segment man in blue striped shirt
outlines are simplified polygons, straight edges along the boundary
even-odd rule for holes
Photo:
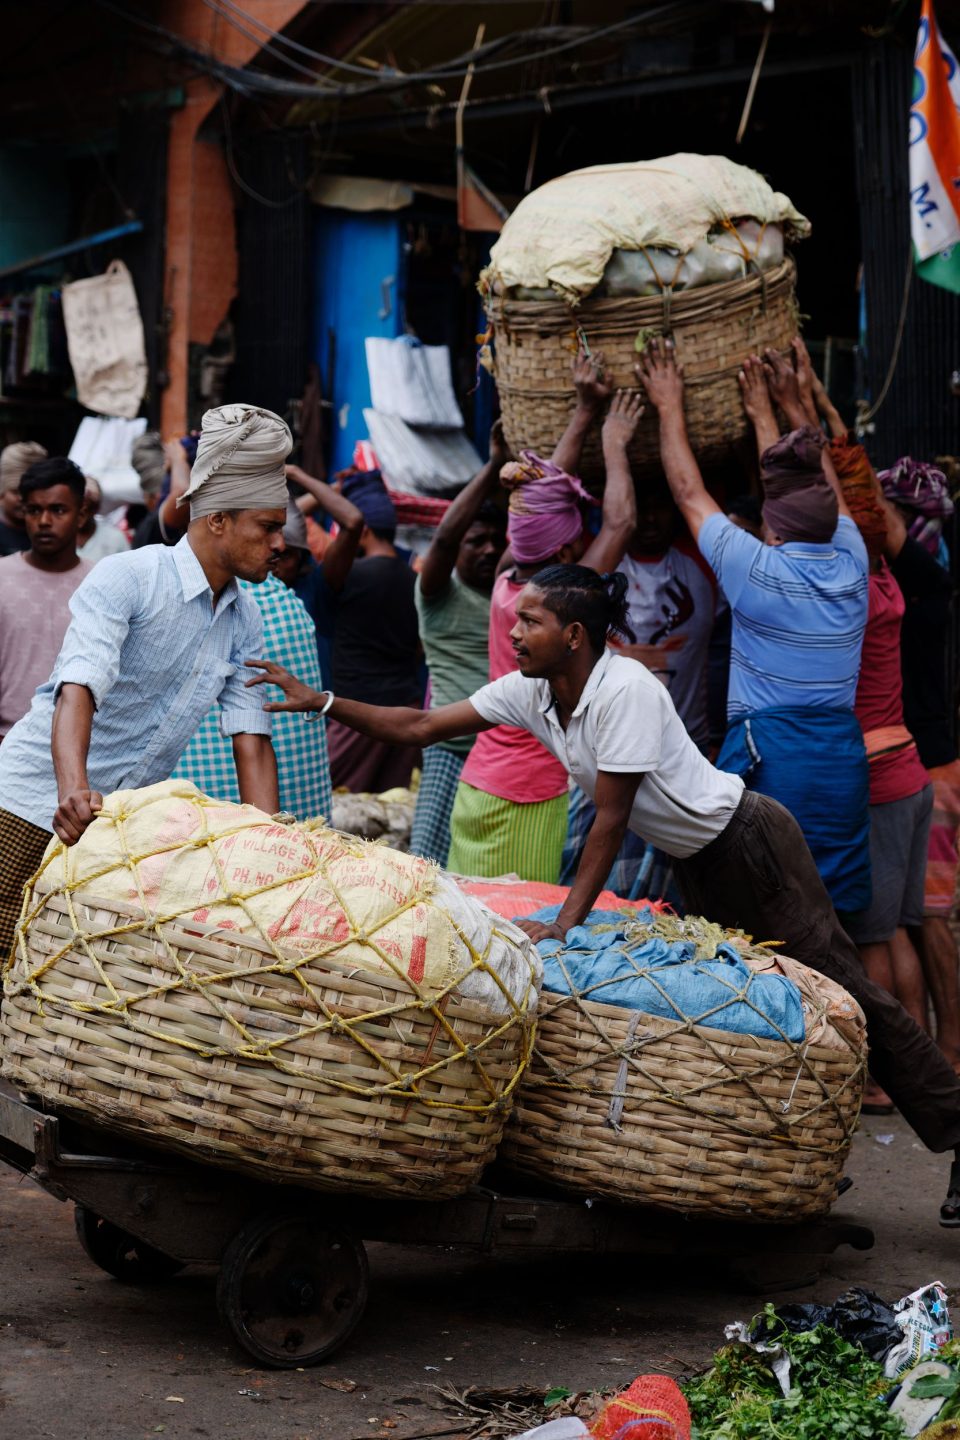
[[[822,452],[823,433],[811,428],[800,401],[797,372],[783,357],[768,351],[766,363],[752,357],[740,372],[745,406],[756,431],[764,488],[763,541],[734,525],[707,491],[687,439],[683,407],[683,380],[670,347],[653,346],[637,370],[659,417],[662,460],[671,490],[706,561],[714,571],[730,605],[733,619],[727,733],[717,760],[718,768],[741,774],[750,788],[777,799],[797,818],[836,909],[848,913],[869,904],[870,889],[867,763],[860,726],[853,711],[868,604],[868,565],[865,547]],[[771,399],[772,390],[792,432],[781,438]]]
[[[241,798],[271,814],[279,808],[276,760],[270,740],[271,723],[255,691],[247,690],[245,660],[262,654],[263,628],[258,607],[237,581],[263,582],[282,548],[287,495],[283,464],[292,444],[288,426],[271,412],[229,405],[206,413],[188,498],[191,518],[187,535],[174,547],[150,546],[104,559],[75,591],[70,603],[72,618],[51,678],[37,690],[30,711],[13,727],[0,747],[0,960],[9,952],[25,882],[36,869],[53,832],[67,845],[75,844],[94,818],[106,792],[149,785],[167,777],[206,713],[219,701],[221,730],[231,738]]]

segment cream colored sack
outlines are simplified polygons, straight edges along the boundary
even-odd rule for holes
[[[62,286],[62,306],[69,356],[75,379],[78,399],[84,407],[103,415],[131,419],[137,416],[146,391],[148,374],[143,326],[132,278],[123,261],[113,260],[104,274]]]
[[[788,240],[809,234],[810,224],[785,195],[774,190],[756,171],[723,157],[681,153],[642,162],[593,166],[554,178],[524,198],[509,218],[491,251],[490,263],[481,276],[481,290],[550,289],[574,305],[598,287],[614,250],[637,251],[659,247],[684,255],[719,225],[733,230],[735,221],[751,218],[763,224],[781,225]]]
[[[140,790],[120,791],[106,797],[102,813],[75,846],[66,849],[53,840],[34,890],[37,899],[61,889],[139,909],[149,921],[177,917],[264,937],[284,957],[295,958],[322,951],[360,970],[401,974],[426,998],[453,989],[501,1014],[510,1009],[507,994],[522,1008],[535,1006],[542,970],[538,953],[523,932],[468,896],[432,862],[321,828],[309,831],[278,823],[255,808],[208,799],[190,781],[170,780]]]

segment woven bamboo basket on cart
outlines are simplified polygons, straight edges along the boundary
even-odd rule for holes
[[[859,1113],[866,1058],[865,1026],[861,1010],[840,987],[802,965],[741,941],[736,942],[752,970],[777,969],[799,985],[806,1017],[806,1039],[798,1043],[752,1037],[608,1005],[584,995],[543,992],[534,1053],[498,1154],[514,1169],[579,1193],[675,1210],[758,1220],[797,1221],[826,1212],[832,1203]]]
[[[104,877],[82,885],[47,881],[43,869],[28,888],[0,1020],[4,1076],[56,1109],[82,1111],[89,1119],[151,1143],[260,1176],[319,1188],[437,1199],[461,1193],[473,1183],[496,1149],[533,1036],[530,996],[492,1007],[458,994],[456,980],[431,992],[386,962],[376,974],[363,966],[363,946],[390,958],[390,931],[401,905],[379,929],[351,923],[348,904],[310,955],[284,955],[268,935],[245,934],[183,914],[164,914],[147,904],[106,903],[96,895]],[[399,873],[423,877],[405,904],[422,904],[443,876],[422,862],[326,832],[320,838],[382,867],[391,855]],[[195,847],[225,846],[238,837],[197,838]],[[466,969],[484,967],[486,957],[475,952]],[[249,907],[263,891],[252,887],[244,901]],[[141,864],[137,884],[149,874]]]
[[[635,366],[640,348],[651,335],[672,335],[686,376],[688,428],[692,447],[703,465],[721,461],[748,432],[737,376],[745,356],[768,347],[785,350],[798,330],[794,263],[787,258],[777,269],[737,280],[654,297],[585,299],[575,308],[561,300],[518,300],[490,292],[485,301],[493,332],[493,365],[507,441],[515,452],[528,448],[546,457],[552,453],[576,405],[570,363],[581,338],[592,353],[603,352],[607,372],[614,386],[636,388]],[[656,411],[648,405],[629,452],[636,474],[660,466]],[[585,479],[597,480],[603,473],[599,421],[585,444],[581,468]]]

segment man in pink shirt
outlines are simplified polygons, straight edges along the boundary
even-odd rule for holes
[[[41,460],[26,470],[18,483],[29,549],[0,558],[0,741],[31,706],[34,692],[51,674],[70,620],[69,599],[92,566],[77,557],[77,538],[83,515],[86,478],[76,465],[64,457]]]

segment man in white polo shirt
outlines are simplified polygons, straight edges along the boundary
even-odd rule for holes
[[[842,929],[796,821],[776,800],[745,789],[739,777],[714,769],[690,739],[665,688],[637,661],[610,654],[605,647],[610,632],[628,635],[623,575],[601,577],[584,567],[562,565],[541,570],[518,597],[516,626],[511,634],[519,669],[478,690],[469,700],[425,712],[411,708],[371,706],[311,690],[270,661],[248,663],[263,673],[247,684],[277,684],[286,698],[265,707],[269,710],[316,710],[376,739],[422,746],[505,723],[530,730],[564,765],[594,802],[597,810],[573,885],[554,925],[520,922],[532,939],[562,938],[589,913],[628,828],[674,857],[676,876],[690,911],[769,940],[782,940],[788,954],[840,983],[861,1005],[866,1015],[873,1073],[930,1150],[960,1149],[960,1080],[931,1040],[890,995],[865,977],[855,946]],[[960,1225],[960,1160],[956,1158],[940,1223]]]

